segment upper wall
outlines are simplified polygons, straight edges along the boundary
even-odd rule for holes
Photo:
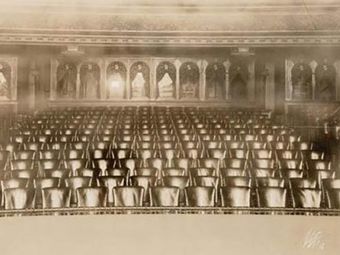
[[[76,44],[80,45],[149,46],[217,46],[221,47],[245,45],[251,47],[275,46],[320,45],[340,45],[340,4],[333,1],[308,1],[308,6],[301,0],[278,1],[268,0],[239,1],[237,2],[216,0],[204,1],[200,4],[194,4],[193,0],[171,1],[166,3],[157,3],[153,0],[143,1],[131,0],[127,2],[98,0],[94,3],[89,1],[50,1],[34,0],[26,2],[15,0],[10,3],[0,3],[0,43],[11,44],[40,44],[55,45]]]

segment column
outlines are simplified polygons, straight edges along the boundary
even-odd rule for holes
[[[274,110],[275,108],[275,81],[274,77],[275,73],[275,64],[272,62],[266,62],[264,66],[263,77],[264,86],[265,92],[265,108],[269,110]]]
[[[199,85],[200,90],[199,97],[201,101],[204,101],[206,97],[206,67],[208,66],[208,62],[206,60],[202,60],[200,64],[200,87]]]
[[[126,63],[127,72],[126,77],[126,90],[127,96],[126,94],[127,99],[131,99],[131,93],[130,78],[130,73],[131,61],[128,59]]]
[[[80,97],[80,88],[81,84],[80,75],[80,70],[81,64],[80,62],[77,66],[77,73],[76,88],[76,99],[79,99]]]
[[[152,60],[145,62],[149,65],[150,75],[150,98],[151,100],[155,100],[157,96],[156,89],[157,91],[157,87],[156,70],[159,63],[159,60],[155,59],[150,59]]]
[[[230,99],[229,91],[230,89],[230,85],[229,81],[230,83],[229,74],[229,69],[231,64],[228,58],[223,64],[225,68],[225,90],[226,92],[225,99],[228,100]]]
[[[252,103],[255,102],[255,61],[254,57],[249,57],[248,63],[248,67],[249,77],[247,86],[248,100],[248,101]]]
[[[107,85],[106,80],[106,64],[104,60],[100,59],[98,62],[98,66],[100,67],[100,85],[99,83],[100,89],[100,93],[99,98],[102,100],[106,99],[106,89]]]
[[[57,69],[60,63],[56,60],[54,59],[52,60],[51,61],[51,66],[50,83],[50,100],[55,100],[56,98],[57,80]]]
[[[315,96],[316,82],[315,71],[318,64],[317,63],[314,59],[310,64],[310,65],[312,72],[312,100],[315,100]]]
[[[180,60],[177,59],[174,64],[175,64],[176,68],[176,99],[179,100],[180,98],[180,68],[181,64],[182,64]]]

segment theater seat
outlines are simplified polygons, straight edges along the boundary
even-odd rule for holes
[[[5,210],[14,210],[25,209],[29,209],[33,208],[34,204],[35,191],[34,189],[22,188],[9,188],[4,190],[5,208]]]
[[[71,190],[68,188],[43,188],[42,191],[42,208],[45,209],[64,208],[68,208],[70,207],[71,197]]]
[[[114,205],[116,207],[139,207],[143,206],[144,188],[142,187],[136,186],[134,187],[116,187],[113,189]]]
[[[197,186],[195,187],[189,187],[185,188],[186,205],[190,207],[213,207],[215,204],[215,195],[216,189],[213,187],[205,187]]]
[[[105,207],[107,202],[107,197],[108,189],[105,187],[90,187],[88,188],[79,188],[76,190],[77,194],[77,206],[80,207]]]
[[[221,187],[220,189],[221,205],[224,207],[248,207],[250,206],[251,188],[249,187],[239,187],[236,186],[232,187]]]
[[[286,188],[278,187],[259,187],[258,189],[257,187],[258,205],[260,207],[280,207],[282,208],[287,206],[287,190]]]
[[[177,187],[151,187],[150,190],[150,204],[151,206],[162,207],[175,207],[179,205],[179,199],[180,189]]]

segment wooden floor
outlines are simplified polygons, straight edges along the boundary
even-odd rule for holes
[[[35,217],[9,217],[0,219],[0,244],[1,254],[12,255],[40,255],[44,254],[53,255],[67,254],[78,255],[108,254],[129,255],[181,255],[234,254],[241,255],[245,254],[258,255],[338,255],[340,247],[340,220],[336,217],[276,216],[260,215],[256,216],[248,215],[113,215],[100,215],[102,216]]]

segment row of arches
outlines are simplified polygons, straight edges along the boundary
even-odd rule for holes
[[[336,100],[336,68],[325,60],[321,63],[316,65],[314,71],[309,64],[303,62],[297,63],[292,67],[291,71],[292,93],[292,99],[299,100],[311,100],[313,99],[321,101],[331,101]]]
[[[156,97],[163,99],[175,99],[177,91],[180,99],[194,99],[199,98],[200,82],[200,69],[197,63],[189,61],[183,63],[179,68],[178,73],[175,64],[169,61],[163,61],[158,64],[156,68],[155,78],[151,77],[150,68],[148,64],[142,61],[138,61],[132,64],[128,71],[124,63],[119,61],[113,61],[106,67],[105,94],[106,99],[121,99],[132,98],[141,99],[150,98],[152,88],[156,88]],[[77,77],[79,71],[79,90],[78,97],[82,99],[97,99],[101,97],[100,93],[101,71],[99,65],[93,62],[84,62],[80,67],[78,72],[77,66],[73,63],[63,63],[58,66],[57,71],[57,94],[58,98],[77,98]],[[246,98],[248,73],[246,66],[233,64],[229,67],[228,78],[226,74],[226,67],[221,62],[214,62],[208,64],[205,70],[205,98],[212,99],[222,100],[226,99],[226,78],[230,85],[229,91],[230,97],[236,100],[242,98]],[[151,84],[155,80],[155,86]],[[130,92],[128,96],[128,88]]]

